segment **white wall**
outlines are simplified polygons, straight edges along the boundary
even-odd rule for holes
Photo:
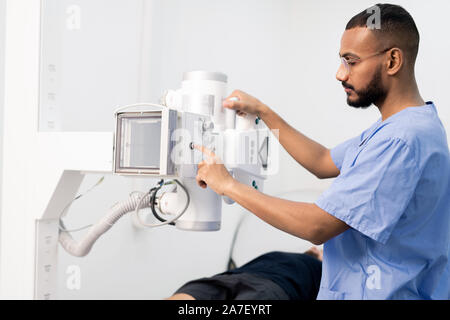
[[[342,88],[334,77],[339,64],[338,54],[340,38],[347,22],[353,15],[372,5],[371,1],[352,0],[343,2],[328,1],[266,0],[229,1],[209,0],[144,0],[142,9],[145,25],[142,35],[141,73],[137,88],[129,86],[120,90],[120,97],[130,97],[130,103],[140,100],[157,102],[164,89],[179,87],[183,71],[199,69],[222,71],[229,76],[229,89],[239,88],[256,96],[271,106],[292,125],[329,148],[359,133],[379,118],[378,109],[356,110],[347,106]],[[208,233],[185,232],[165,227],[153,230],[136,230],[126,216],[99,240],[87,258],[73,258],[60,249],[59,266],[59,293],[61,298],[74,299],[130,298],[157,299],[168,295],[186,280],[224,271],[233,229],[239,217],[239,207],[225,207],[223,214],[223,227],[220,232]],[[421,47],[417,67],[417,76],[424,99],[435,101],[445,127],[450,131],[450,94],[448,90],[450,63],[447,58],[450,46],[447,36],[448,28],[446,20],[450,7],[449,1],[409,1],[395,1],[403,5],[414,17],[422,36]],[[156,181],[107,176],[104,183],[74,204],[69,213],[67,224],[72,227],[88,224],[100,218],[115,202],[126,198],[129,192],[136,189],[145,190]],[[309,189],[324,190],[332,181],[320,181],[298,166],[283,150],[279,175],[269,178],[265,188],[268,194],[278,194],[297,189]],[[71,110],[65,121],[69,130],[91,130],[92,123],[85,124],[79,112]],[[79,266],[81,273],[81,290],[69,290],[66,284],[71,275],[66,273],[69,266]],[[100,130],[108,129],[109,110],[105,106],[97,116]],[[100,176],[92,175],[87,177],[81,188],[86,191]],[[115,1],[114,5],[127,7],[128,1]],[[83,79],[71,78],[72,85],[82,84]],[[103,12],[99,9],[99,22]],[[122,77],[123,72],[113,76]]]
[[[2,184],[3,180],[2,175],[3,151],[3,116],[4,94],[4,58],[5,50],[4,52],[5,42],[5,18],[6,0],[0,0],[0,204],[2,200]],[[1,208],[0,210],[0,227],[1,225]]]

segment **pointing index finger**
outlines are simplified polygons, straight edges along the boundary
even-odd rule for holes
[[[202,152],[204,154],[210,157],[214,157],[215,155],[212,151],[202,145],[201,146],[194,144],[193,143],[193,147],[198,150]]]

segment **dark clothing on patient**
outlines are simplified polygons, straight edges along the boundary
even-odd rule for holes
[[[195,280],[189,282],[176,291],[179,293],[185,293],[190,295],[199,300],[313,300],[316,298],[319,288],[321,276],[321,263],[318,259],[306,254],[282,252],[271,252],[260,256],[240,267],[217,275],[212,277]]]
[[[189,282],[179,289],[176,293],[185,293],[190,295],[199,300],[289,300],[289,297],[282,288],[272,281],[249,273],[237,273],[235,274],[219,274],[212,277],[198,279]]]

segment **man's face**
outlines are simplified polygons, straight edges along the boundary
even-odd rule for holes
[[[385,48],[381,48],[373,33],[368,28],[354,28],[344,32],[341,42],[340,56],[347,59],[349,66],[349,71],[341,64],[336,75],[337,80],[341,82],[347,95],[347,104],[356,108],[366,108],[373,104],[379,104],[386,98],[387,90],[383,82],[382,55],[372,56]],[[366,56],[371,58],[364,59]]]

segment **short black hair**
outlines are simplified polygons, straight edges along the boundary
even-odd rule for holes
[[[420,38],[419,32],[412,16],[402,7],[398,5],[388,4],[376,4],[376,5],[363,11],[355,16],[347,23],[346,30],[361,27],[370,28],[380,40],[382,42],[386,42],[403,50],[409,58],[409,62],[414,65],[418,53]],[[371,17],[372,17],[375,11],[370,9],[374,8],[375,6],[379,8],[380,18],[380,22],[379,29],[369,25]]]

